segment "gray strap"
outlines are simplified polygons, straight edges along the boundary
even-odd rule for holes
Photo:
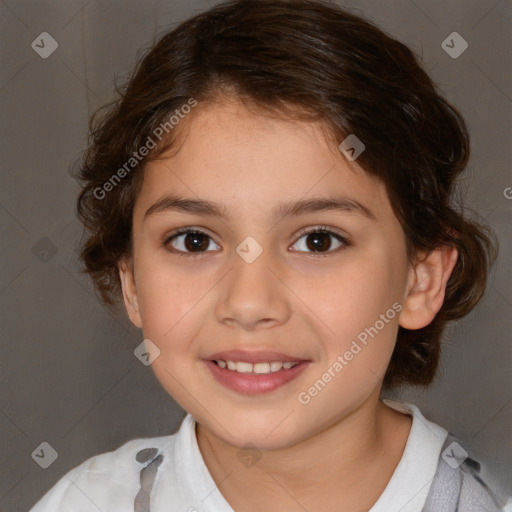
[[[486,484],[481,479],[479,475],[480,469],[480,463],[469,457],[465,457],[458,465],[449,464],[446,460],[453,460],[456,451],[449,446],[455,442],[460,449],[461,445],[455,436],[449,433],[441,450],[438,466],[428,494],[426,502],[422,512],[446,512],[483,511],[496,512],[500,510],[495,497]]]
[[[147,448],[138,452],[136,456],[136,460],[143,463],[150,462],[140,470],[140,481],[141,487],[134,501],[134,512],[150,512],[150,494],[156,477],[157,471],[163,459],[163,454],[156,456],[159,451],[155,448]]]
[[[457,512],[462,482],[462,478],[461,471],[455,470],[440,456],[437,469],[433,480],[422,512]],[[441,454],[456,439],[449,433],[441,450]]]

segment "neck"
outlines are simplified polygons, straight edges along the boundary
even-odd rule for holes
[[[338,419],[325,428],[320,427],[315,434],[289,447],[264,451],[254,465],[244,463],[239,457],[240,449],[226,443],[200,425],[196,428],[199,447],[209,471],[221,492],[234,509],[253,510],[273,510],[265,507],[270,503],[278,510],[277,502],[287,510],[319,509],[319,503],[324,503],[327,508],[329,500],[346,510],[369,509],[382,493],[402,455],[411,426],[411,418],[395,411],[380,402],[375,394],[345,417]],[[248,503],[253,503],[253,509],[248,509]]]

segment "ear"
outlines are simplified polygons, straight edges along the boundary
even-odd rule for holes
[[[132,323],[137,327],[142,328],[142,324],[138,301],[136,286],[132,262],[125,258],[124,258],[119,261],[118,266],[119,274],[121,282],[124,302],[128,315]]]
[[[404,306],[400,314],[399,325],[404,328],[413,330],[422,328],[430,324],[442,306],[445,298],[446,285],[457,261],[458,255],[457,248],[450,246],[441,246],[427,255],[423,255],[410,269],[406,296],[404,300]]]

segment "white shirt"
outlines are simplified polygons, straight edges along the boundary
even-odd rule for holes
[[[154,478],[149,478],[149,467],[142,483],[149,492],[150,512],[234,512],[218,489],[203,459],[197,443],[194,419],[189,413],[184,419],[178,432],[168,436],[133,439],[115,450],[92,457],[65,474],[41,499],[29,512],[148,512],[144,505],[133,506],[141,487],[141,470],[161,455],[152,465]],[[425,419],[416,406],[384,399],[384,403],[397,410],[413,416],[412,426],[403,455],[384,491],[369,512],[387,512],[399,510],[403,512],[421,512],[435,474],[442,446],[448,433],[445,429]],[[153,448],[150,459],[142,462],[137,461],[136,456],[142,449],[146,455]]]

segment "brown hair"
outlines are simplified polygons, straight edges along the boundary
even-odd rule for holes
[[[446,321],[463,317],[474,307],[484,293],[488,271],[497,253],[493,232],[465,216],[457,198],[456,180],[466,167],[469,155],[469,135],[460,113],[443,98],[410,49],[365,20],[329,2],[317,0],[240,0],[225,2],[180,24],[162,37],[138,63],[120,97],[109,106],[100,120],[93,114],[90,124],[90,142],[78,174],[83,186],[77,202],[78,214],[88,231],[80,255],[106,305],[113,305],[121,298],[117,264],[120,258],[131,254],[132,211],[143,177],[144,164],[173,145],[172,137],[163,138],[148,155],[132,163],[133,170],[125,165],[171,115],[192,99],[201,102],[211,101],[221,92],[230,91],[246,104],[258,106],[280,115],[323,120],[338,143],[353,133],[367,146],[356,162],[367,172],[384,182],[391,204],[404,231],[411,262],[417,251],[429,252],[445,243],[457,247],[458,261],[448,283],[444,304],[431,324],[419,330],[399,329],[396,346],[383,383],[387,389],[399,384],[428,385],[433,379],[439,362],[441,335]],[[114,183],[112,177],[124,164],[122,179]]]

